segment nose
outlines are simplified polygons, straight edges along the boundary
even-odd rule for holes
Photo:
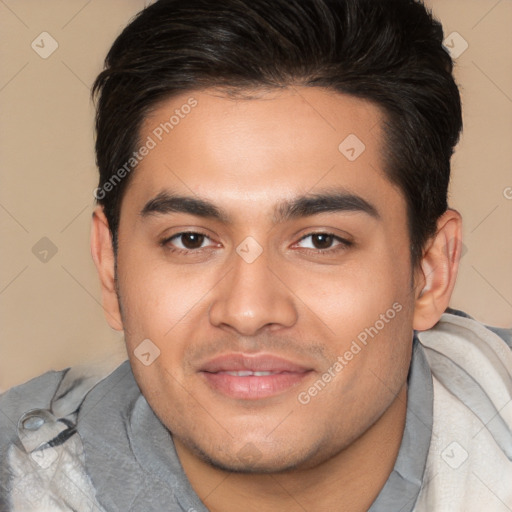
[[[293,292],[288,288],[285,277],[280,275],[279,269],[276,265],[272,265],[265,250],[255,260],[245,259],[237,253],[232,254],[230,270],[215,289],[209,312],[210,323],[217,327],[233,329],[240,335],[249,336],[255,335],[264,327],[274,329],[293,326],[297,320],[297,310],[295,306]]]

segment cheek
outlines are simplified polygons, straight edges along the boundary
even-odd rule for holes
[[[208,331],[208,294],[218,280],[214,272],[199,271],[199,266],[187,265],[180,268],[150,254],[133,252],[119,261],[119,288],[122,310],[125,340],[136,378],[148,399],[159,400],[152,395],[158,395],[164,388],[167,394],[179,393],[181,388],[175,388],[176,382],[170,375],[175,376],[180,382],[185,376],[183,362],[196,337]],[[148,339],[156,345],[158,356],[152,364],[145,367],[137,357],[142,342]]]
[[[200,275],[187,269],[166,263],[161,258],[157,259],[149,255],[133,253],[119,262],[119,288],[123,310],[123,321],[126,327],[125,332],[160,339],[168,337],[178,324],[182,326],[187,324],[188,318],[195,308],[201,308],[201,299],[208,292],[209,282],[206,273]]]
[[[382,249],[373,254],[367,254],[333,270],[330,275],[313,278],[304,272],[298,296],[307,297],[307,306],[316,315],[306,315],[310,322],[309,329],[313,335],[316,329],[315,325],[328,325],[327,333],[330,340],[318,340],[328,345],[331,362],[339,361],[340,365],[330,368],[332,373],[341,375],[323,399],[337,402],[340,396],[349,397],[357,410],[377,408],[389,402],[402,386],[407,374],[412,338],[413,297],[410,290],[410,271],[407,258],[395,263],[392,253]]]
[[[351,339],[364,329],[374,325],[384,315],[389,311],[388,317],[394,317],[396,312],[393,308],[393,304],[398,303],[404,308],[410,301],[410,282],[407,261],[394,262],[392,253],[386,254],[384,249],[364,254],[358,254],[341,265],[332,267],[323,273],[298,272],[288,277],[289,281],[295,283],[294,292],[314,314],[306,315],[313,321],[321,321],[328,326],[333,336],[342,340]],[[404,318],[400,318],[401,324]]]

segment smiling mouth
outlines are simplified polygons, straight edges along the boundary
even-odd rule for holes
[[[217,393],[226,397],[245,400],[258,400],[271,397],[289,391],[305,380],[313,370],[307,367],[273,355],[248,355],[235,353],[218,357],[210,361],[202,367],[200,371],[210,388]]]
[[[262,371],[253,371],[246,370],[242,371],[234,371],[216,372],[219,373],[223,373],[229,375],[235,376],[242,377],[254,376],[259,377],[278,374],[282,372]]]
[[[299,373],[297,372],[270,372],[260,371],[256,372],[248,371],[223,371],[214,373],[206,372],[202,372],[209,386],[218,393],[231,398],[247,400],[257,400],[271,397],[285,392],[293,388],[298,385],[309,375],[309,371]]]

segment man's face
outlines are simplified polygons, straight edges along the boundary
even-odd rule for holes
[[[139,164],[126,191],[121,207],[117,276],[127,348],[137,382],[153,410],[172,433],[176,443],[213,464],[231,470],[277,471],[295,467],[311,467],[345,448],[384,414],[405,386],[412,344],[413,297],[405,200],[383,173],[382,117],[378,108],[367,102],[317,88],[302,87],[246,99],[233,100],[211,90],[186,94],[163,103],[146,120],[140,135],[141,144],[149,141],[148,135],[156,144]],[[179,114],[168,133],[159,128],[179,109]],[[198,102],[194,108],[182,108],[192,96]],[[198,207],[197,200],[211,203],[215,208]],[[170,201],[174,196],[189,197],[190,201]]]

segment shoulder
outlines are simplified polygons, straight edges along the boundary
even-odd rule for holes
[[[459,360],[469,360],[473,359],[477,362],[487,359],[496,364],[500,363],[504,365],[510,370],[512,366],[512,329],[495,327],[487,325],[458,310],[448,309],[441,317],[437,324],[427,331],[418,332],[417,335],[423,346]]]
[[[417,333],[432,373],[433,381],[433,432],[422,490],[415,510],[496,510],[501,504],[489,503],[489,487],[471,484],[473,476],[477,475],[481,482],[492,482],[493,493],[504,503],[512,503],[512,489],[508,483],[512,477],[512,372],[511,330],[487,326],[462,312],[449,309],[432,329]]]
[[[452,424],[467,425],[460,430],[467,429],[472,422],[485,426],[503,453],[512,459],[512,416],[507,408],[512,402],[512,351],[507,341],[510,336],[510,329],[494,329],[466,315],[445,313],[433,328],[417,334],[432,372],[434,383],[434,408],[439,407],[449,410],[452,417]],[[447,428],[448,413],[438,414],[438,419]],[[455,422],[456,408],[459,416]]]
[[[52,398],[63,378],[69,369],[59,371],[50,371],[25,383],[10,389],[0,395],[0,447],[7,441],[14,439],[16,436],[16,431],[19,418],[27,411],[34,409],[45,409],[49,408]]]
[[[492,326],[481,323],[476,320],[465,312],[451,308],[448,308],[445,313],[451,317],[444,316],[444,320],[454,317],[464,318],[473,321],[471,322],[465,322],[463,321],[459,324],[470,326],[477,324],[492,332],[502,338],[508,346],[512,349],[512,328],[505,328]]]
[[[512,351],[509,343],[511,335],[510,329],[498,329],[485,325],[461,312],[454,312],[450,310],[442,315],[438,323],[432,328],[426,331],[418,332],[417,336],[424,350],[429,364],[435,376],[442,381],[444,386],[457,396],[467,396],[470,382],[474,391],[478,387],[490,398],[497,403],[507,399],[511,400],[512,380]]]
[[[80,366],[79,365],[59,371],[50,371],[25,383],[10,389],[0,395],[0,446],[9,431],[15,432],[19,420],[26,412],[36,409],[51,410],[56,417],[64,418],[77,411],[87,394],[100,382],[113,373],[120,363],[118,359],[111,358],[100,364]]]
[[[23,384],[10,389],[0,395],[0,489],[5,489],[0,494],[0,510],[8,510],[6,489],[11,476],[7,462],[9,452],[12,447],[19,444],[18,425],[22,416],[28,411],[36,409],[47,409],[55,393],[67,370],[48,372]]]
[[[113,372],[111,362],[88,366],[78,366],[61,371],[48,372],[26,383],[11,389],[0,396],[0,486],[3,490],[0,494],[0,510],[44,510],[71,510],[71,508],[58,508],[55,503],[73,503],[78,499],[66,483],[66,474],[73,474],[74,482],[79,482],[81,491],[93,502],[95,493],[84,467],[83,446],[76,430],[76,423],[80,410],[88,394],[102,381],[108,381]]]

